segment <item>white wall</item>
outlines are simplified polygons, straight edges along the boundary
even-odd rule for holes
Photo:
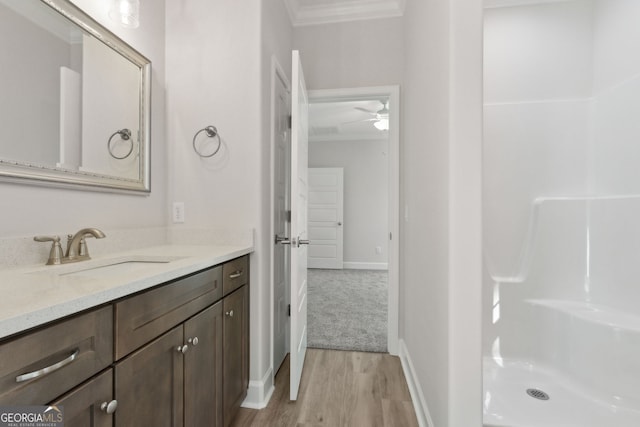
[[[294,28],[294,49],[300,50],[305,70],[305,77],[309,89],[328,89],[390,85],[399,84],[403,77],[403,64],[404,44],[402,34],[403,18],[392,18],[300,27]]]
[[[481,396],[481,346],[480,342],[481,294],[481,218],[480,205],[481,183],[481,123],[482,5],[480,0],[454,0],[447,2],[409,0],[405,14],[405,75],[403,95],[404,141],[402,188],[405,221],[402,226],[401,336],[414,368],[414,379],[423,392],[424,401],[434,426],[466,427],[482,425]]]
[[[345,263],[367,263],[386,264],[388,259],[388,159],[387,155],[388,143],[385,139],[381,141],[335,141],[309,142],[309,167],[344,167],[344,214],[343,229],[344,247],[343,258]],[[376,254],[375,247],[381,247],[382,253]]]
[[[52,188],[0,182],[0,205],[3,220],[0,226],[0,237],[32,236],[37,234],[72,233],[83,227],[92,226],[105,229],[153,227],[165,225],[168,212],[166,201],[166,152],[164,124],[165,111],[164,58],[164,2],[142,3],[141,10],[142,18],[140,27],[135,30],[124,30],[108,19],[108,3],[88,0],[76,0],[77,5],[149,58],[152,62],[152,159],[152,193],[148,196],[115,194]]]
[[[422,388],[434,426],[449,426],[449,351],[448,260],[449,196],[448,192],[449,86],[450,79],[449,54],[449,4],[431,1],[409,1],[406,6],[404,27],[405,37],[404,86],[401,94],[402,104],[403,133],[401,191],[401,218],[405,218],[401,225],[401,244],[400,335],[414,364],[416,377]]]

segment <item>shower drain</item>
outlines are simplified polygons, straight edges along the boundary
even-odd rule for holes
[[[549,400],[549,395],[543,391],[542,391],[538,389],[527,389],[526,392],[528,395],[534,398],[541,400]]]

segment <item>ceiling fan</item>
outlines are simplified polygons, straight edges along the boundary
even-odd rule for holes
[[[381,109],[377,111],[373,111],[366,108],[360,107],[354,107],[355,109],[366,113],[372,116],[371,118],[363,119],[344,123],[344,124],[362,122],[373,122],[374,126],[379,130],[384,131],[389,129],[389,118],[388,101],[379,101],[382,105]]]

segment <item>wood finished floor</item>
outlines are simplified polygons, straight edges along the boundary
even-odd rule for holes
[[[293,402],[289,400],[289,362],[287,358],[276,377],[275,391],[266,409],[259,410],[241,408],[231,427],[412,427],[418,425],[408,389],[399,358],[387,354],[313,349],[308,349],[298,400]]]

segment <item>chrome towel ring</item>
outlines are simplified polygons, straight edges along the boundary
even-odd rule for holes
[[[215,126],[209,125],[202,129],[197,132],[196,133],[193,138],[193,146],[194,150],[200,157],[204,158],[208,158],[213,156],[218,153],[221,147],[221,139],[218,131]],[[202,131],[206,133],[207,137],[212,138],[217,138],[217,146],[215,150],[210,154],[204,154],[198,149],[196,144],[196,140],[198,136]]]
[[[125,129],[119,130],[112,134],[108,140],[108,144],[107,145],[109,153],[113,158],[120,160],[127,158],[132,153],[134,144],[131,138],[132,133],[130,129],[124,128]],[[112,149],[112,141],[115,135],[120,135],[120,138],[124,141],[130,141],[130,147],[128,152],[123,156],[119,156],[115,155]]]

